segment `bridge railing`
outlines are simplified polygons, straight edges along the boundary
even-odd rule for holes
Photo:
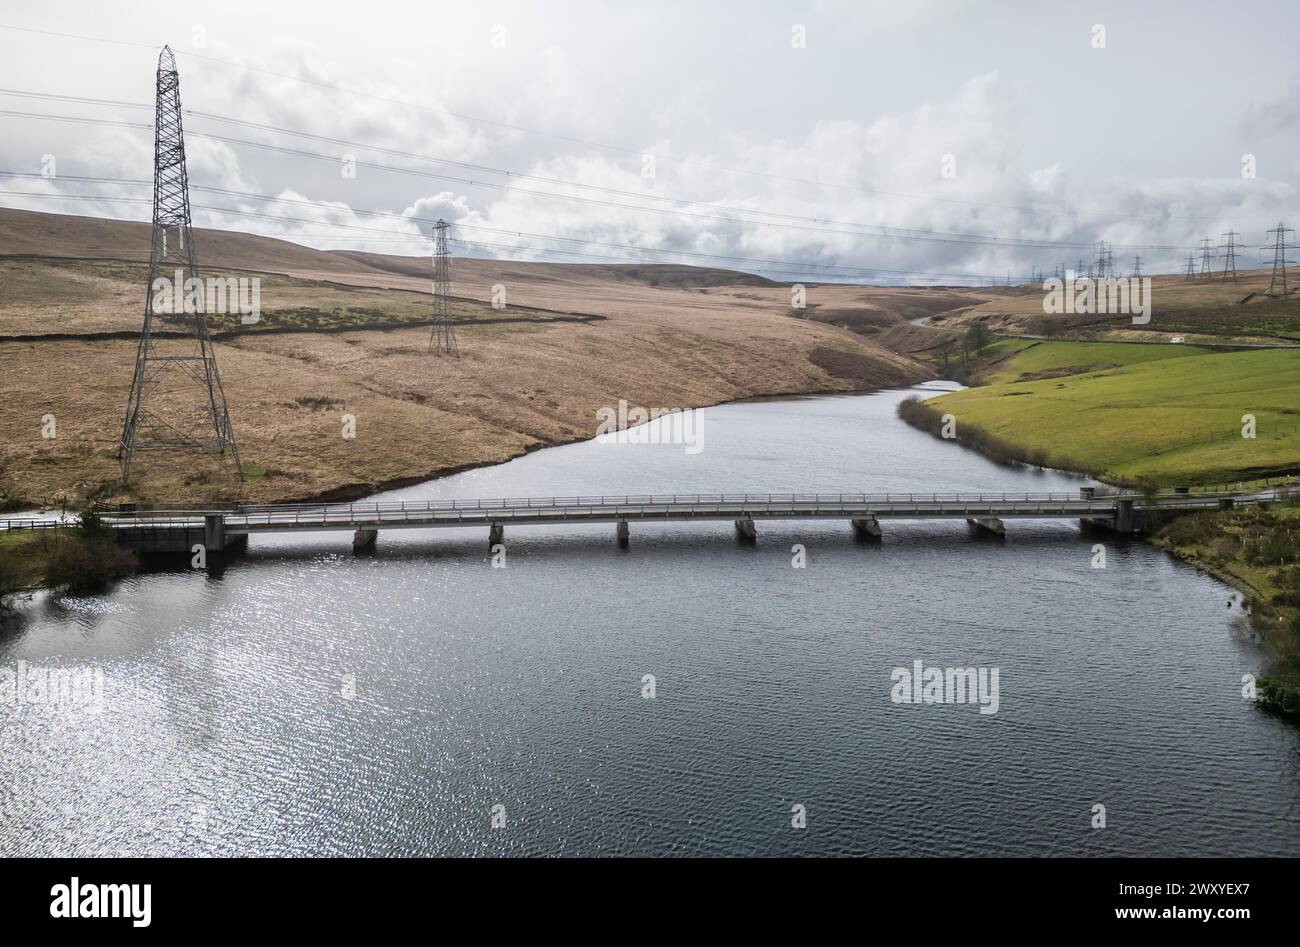
[[[666,512],[675,507],[696,511],[733,513],[768,512],[842,511],[847,515],[902,505],[939,512],[959,512],[968,507],[1008,506],[1007,512],[1031,512],[1036,509],[1094,509],[1107,504],[1071,493],[908,493],[850,494],[796,493],[778,494],[646,494],[613,496],[517,497],[345,503],[246,505],[235,512],[221,511],[227,522],[239,526],[285,527],[336,524],[342,529],[351,523],[418,518],[434,520],[489,519],[495,510],[515,518],[529,510],[545,513],[625,512],[629,513]],[[197,528],[210,510],[129,511],[104,517],[109,524],[144,528]]]
[[[1274,498],[1280,491],[1268,490],[1253,494],[1163,493],[1148,497],[1130,493],[1090,497],[1071,492],[932,493],[757,493],[592,495],[411,500],[362,503],[246,504],[231,508],[125,510],[103,514],[109,526],[156,529],[193,529],[202,527],[206,515],[221,515],[232,525],[280,527],[336,525],[341,529],[352,523],[421,519],[432,521],[491,519],[494,510],[517,519],[531,510],[563,516],[568,512],[655,513],[679,506],[686,512],[756,513],[807,512],[845,513],[899,512],[899,507],[915,507],[918,511],[960,514],[966,508],[984,507],[984,512],[1026,515],[1036,511],[1098,513],[1119,500],[1131,500],[1137,508],[1172,506],[1182,509],[1217,506],[1219,498],[1229,495],[1243,501]],[[0,529],[47,529],[70,524],[52,519],[17,517],[0,521]]]
[[[243,505],[233,512],[248,515],[318,511],[327,512],[387,512],[455,510],[536,509],[592,507],[703,504],[837,504],[904,503],[986,503],[990,502],[1057,503],[1087,501],[1074,493],[901,493],[857,494],[791,493],[785,494],[662,494],[584,495],[545,497],[515,497],[348,503]]]
[[[20,518],[0,519],[0,530],[12,530],[16,531],[27,530],[52,529],[66,524],[54,519]]]

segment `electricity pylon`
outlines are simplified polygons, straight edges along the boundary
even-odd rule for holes
[[[1231,230],[1223,235],[1228,241],[1220,246],[1221,249],[1225,249],[1225,263],[1222,277],[1224,281],[1231,280],[1236,282],[1238,278],[1235,261],[1236,253],[1235,237],[1240,235]]]
[[[1195,254],[1189,254],[1185,281],[1193,281],[1196,275],[1195,266]]]
[[[1212,268],[1210,261],[1213,254],[1210,247],[1210,237],[1202,238],[1200,276],[1205,277],[1210,277]]]
[[[243,474],[205,313],[206,291],[198,276],[192,232],[178,77],[174,55],[166,46],[159,57],[156,81],[154,176],[151,246],[144,318],[132,385],[119,446],[123,483],[127,483],[140,453],[178,454],[188,449],[200,449],[217,455],[224,468],[229,458],[240,481]]]
[[[1294,265],[1296,261],[1286,260],[1286,250],[1297,249],[1296,245],[1287,241],[1286,234],[1296,232],[1292,229],[1284,227],[1283,223],[1279,222],[1278,227],[1265,233],[1276,236],[1272,246],[1263,246],[1262,250],[1272,249],[1274,253],[1273,271],[1268,292],[1268,296],[1279,295],[1287,295],[1289,291],[1287,285],[1286,267],[1288,263]],[[1280,293],[1274,291],[1280,285]]]
[[[459,355],[455,332],[450,315],[450,255],[448,247],[448,223],[440,218],[433,227],[434,251],[433,260],[434,274],[433,285],[434,307],[433,324],[427,351],[440,355],[446,354],[455,357]]]

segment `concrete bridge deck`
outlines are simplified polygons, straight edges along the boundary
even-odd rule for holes
[[[854,494],[727,494],[598,496],[264,505],[241,505],[225,509],[170,509],[105,511],[102,519],[125,542],[144,548],[187,550],[194,541],[216,550],[226,549],[253,533],[354,530],[357,548],[372,544],[380,530],[487,525],[492,542],[500,542],[505,524],[617,523],[620,542],[627,542],[628,522],[646,521],[733,520],[743,536],[753,539],[755,520],[848,519],[863,534],[880,536],[879,519],[966,519],[972,526],[1001,533],[1003,519],[1079,519],[1110,526],[1122,532],[1134,531],[1148,513],[1172,514],[1278,500],[1278,490],[1253,493],[1170,493],[1148,497],[1131,493],[1098,495],[1086,487],[1078,493],[1026,493],[932,494],[904,493]],[[0,529],[54,529],[58,524],[47,519],[0,520]]]

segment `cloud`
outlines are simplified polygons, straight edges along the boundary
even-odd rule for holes
[[[1080,166],[1071,141],[1043,142],[1034,89],[1023,77],[992,70],[948,83],[926,101],[873,114],[810,106],[809,116],[770,115],[759,102],[697,137],[678,132],[713,118],[705,92],[693,100],[690,83],[592,87],[590,74],[555,45],[542,44],[533,59],[512,49],[490,87],[479,87],[451,69],[446,87],[430,86],[410,63],[395,56],[373,71],[332,64],[303,43],[281,42],[248,59],[256,72],[182,56],[188,152],[197,223],[281,236],[320,246],[420,254],[427,249],[427,225],[401,218],[451,219],[473,255],[518,256],[563,259],[644,259],[726,266],[809,280],[833,272],[1000,275],[1073,263],[1097,240],[1171,249],[1143,249],[1144,268],[1176,270],[1198,239],[1234,228],[1252,239],[1296,205],[1297,166],[1277,177],[1199,176],[1181,172],[1173,151],[1167,176],[1099,176]],[[23,168],[47,148],[58,154],[62,172],[147,180],[152,157],[148,131],[26,123],[0,146],[4,167]],[[652,115],[629,132],[654,158],[654,175],[647,178],[642,154],[613,139],[619,106],[631,101],[653,103]],[[22,207],[143,218],[148,207],[32,199]],[[141,188],[30,183],[23,188],[139,196]],[[1079,136],[1104,134],[1103,116],[1079,112]],[[210,136],[266,142],[319,157],[258,149]],[[924,33],[911,11],[886,21],[890,28]],[[1078,243],[1077,247],[1026,247],[995,240]],[[268,128],[223,124],[197,113],[231,116]],[[848,7],[824,2],[819,14],[855,17]],[[362,162],[354,178],[339,172],[348,153]],[[202,187],[273,196],[272,201],[204,191]],[[514,84],[515,92],[503,109],[497,87]],[[471,167],[420,160],[417,155],[456,160]],[[291,137],[274,129],[309,131],[315,138]],[[361,142],[403,153],[377,152],[348,143]],[[555,131],[549,135],[531,135],[515,125]],[[376,164],[442,176],[395,173]]]

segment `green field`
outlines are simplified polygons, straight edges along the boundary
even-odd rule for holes
[[[1044,342],[1022,339],[1001,339],[986,347],[981,354],[982,358],[991,360],[991,364],[980,373],[981,381],[990,384],[1032,380],[1086,372],[1207,353],[1207,349],[1179,344],[1140,344],[1117,342],[1054,341]]]
[[[998,346],[1008,346],[1007,357],[992,368],[991,384],[931,399],[928,405],[956,416],[958,437],[963,423],[975,426],[1028,451],[1043,449],[1053,465],[1102,470],[1113,479],[1145,480],[1164,485],[1230,482],[1300,471],[1300,351],[1273,350],[1215,353],[1189,346],[1112,343],[1051,342],[1031,343],[1013,340],[989,346],[987,355],[994,355]],[[1256,438],[1242,437],[1243,418],[1247,413],[1255,416]]]

